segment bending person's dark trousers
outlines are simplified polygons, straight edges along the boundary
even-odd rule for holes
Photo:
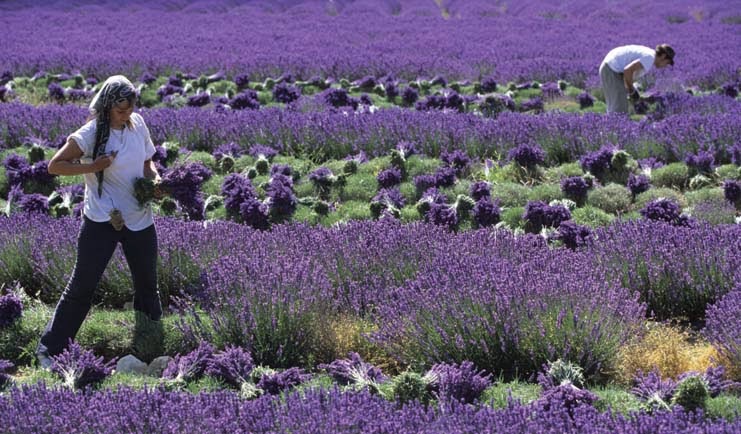
[[[154,224],[140,231],[132,231],[125,227],[117,232],[109,222],[97,223],[84,216],[78,238],[77,258],[73,273],[40,340],[37,351],[51,356],[62,352],[67,345],[70,338],[74,339],[81,325],[90,309],[94,292],[118,243],[122,244],[123,251],[133,277],[134,291],[134,309],[142,312],[153,320],[159,320],[162,314],[160,298],[157,288],[157,237]]]

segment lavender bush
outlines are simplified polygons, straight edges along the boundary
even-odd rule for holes
[[[68,346],[64,349],[62,353],[52,357],[52,365],[51,370],[63,379],[65,385],[72,389],[82,389],[99,384],[104,379],[111,374],[115,366],[115,359],[104,364],[103,357],[96,357],[92,351],[83,349],[79,344],[70,340]]]
[[[733,368],[737,369],[741,368],[741,335],[738,322],[729,319],[736,318],[741,312],[741,289],[735,289],[724,296],[708,307],[706,315],[707,317],[704,333],[717,349],[733,364]]]

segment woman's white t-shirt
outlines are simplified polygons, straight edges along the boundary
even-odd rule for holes
[[[126,127],[122,130],[110,130],[109,139],[104,148],[104,153],[118,152],[111,165],[105,169],[102,188],[102,195],[98,196],[98,183],[95,173],[84,173],[85,192],[83,212],[86,217],[95,222],[106,222],[110,220],[110,214],[113,209],[120,210],[126,227],[133,231],[145,229],[154,223],[150,205],[141,207],[134,195],[134,183],[136,178],[143,177],[144,162],[152,158],[156,151],[148,129],[142,117],[134,112],[130,118],[133,127]],[[96,122],[94,118],[69,136],[78,144],[83,154],[82,161],[93,162],[92,156],[95,143]]]
[[[623,73],[627,66],[636,60],[639,60],[643,68],[633,78],[638,78],[642,76],[652,68],[655,60],[655,50],[649,47],[638,45],[628,45],[612,49],[606,56],[602,63],[607,63],[612,70],[617,73]]]

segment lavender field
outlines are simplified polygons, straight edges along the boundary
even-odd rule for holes
[[[14,433],[100,432],[399,433],[503,432],[540,433],[741,433],[741,7],[728,1],[564,1],[370,0],[60,1],[10,0],[0,3],[0,432]],[[141,177],[130,188],[140,207],[154,210],[158,247],[157,280],[165,315],[157,322],[132,309],[133,281],[123,250],[117,248],[93,296],[93,307],[73,342],[43,370],[34,351],[75,267],[83,206],[89,195],[81,177],[49,174],[49,161],[89,116],[88,104],[110,75],[127,75],[136,89],[136,109],[149,127],[163,197],[154,197],[154,185]],[[598,67],[607,52],[617,45],[670,43],[677,53],[675,66],[652,71],[638,81],[641,98],[626,115],[608,113]]]

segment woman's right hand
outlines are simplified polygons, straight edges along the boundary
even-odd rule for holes
[[[103,170],[110,166],[115,158],[115,153],[111,154],[98,156],[92,164],[96,173]]]

